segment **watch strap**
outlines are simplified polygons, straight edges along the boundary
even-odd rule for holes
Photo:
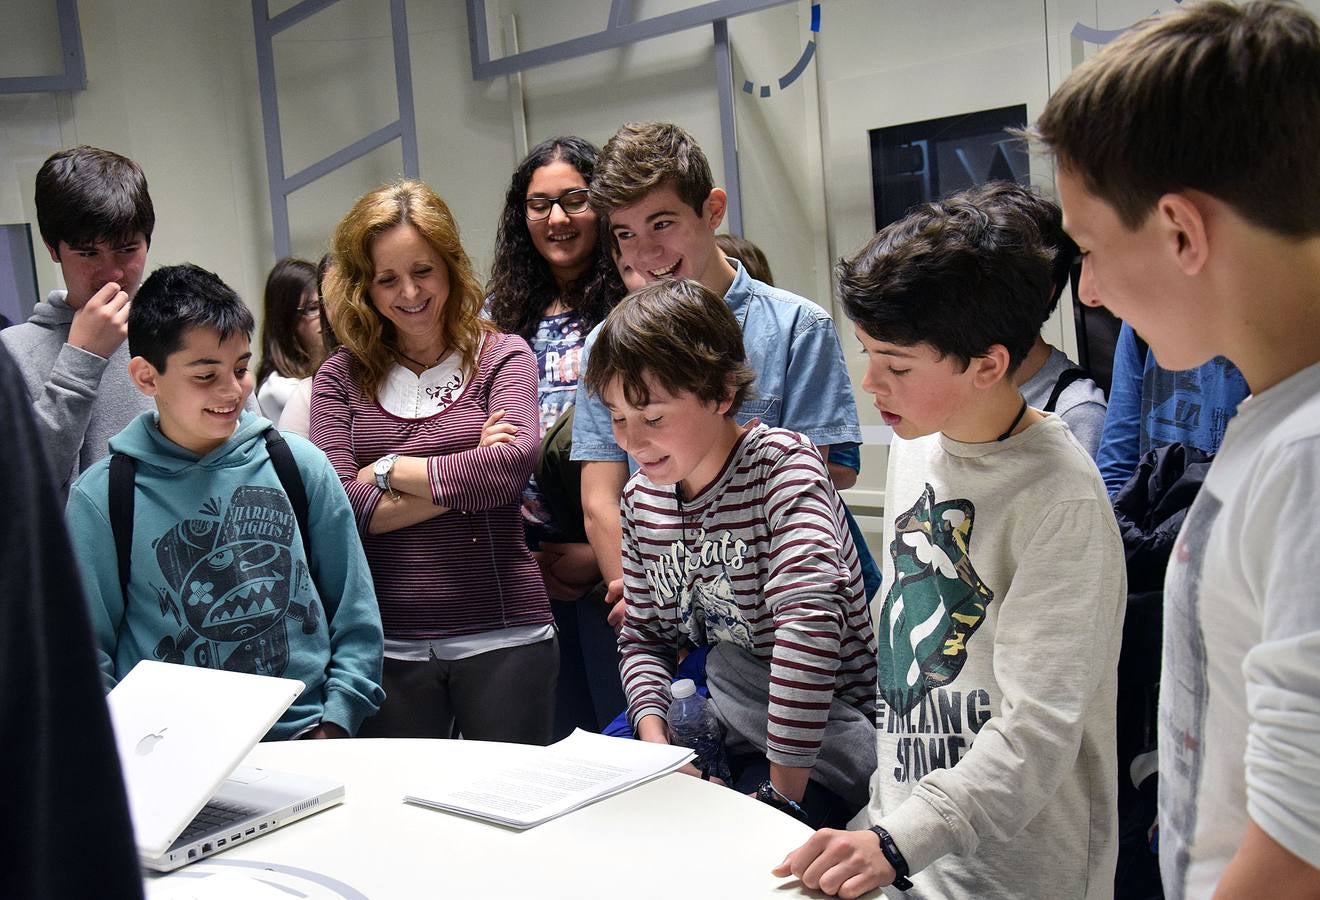
[[[807,814],[800,804],[792,800],[783,794],[768,779],[759,785],[756,791],[756,799],[773,807],[805,823],[809,820]]]
[[[882,853],[895,872],[895,877],[892,883],[893,887],[901,891],[906,891],[912,888],[913,884],[909,879],[910,869],[909,865],[888,831],[880,825],[872,826],[869,830],[877,835]]]
[[[377,486],[381,491],[393,494],[389,479],[394,464],[400,456],[396,453],[391,453],[380,458],[373,467],[373,473]]]

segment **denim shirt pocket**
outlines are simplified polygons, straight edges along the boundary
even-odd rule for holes
[[[769,427],[781,427],[782,405],[781,398],[777,396],[757,396],[744,400],[735,417],[739,424],[744,424],[752,419],[759,419],[761,423]]]

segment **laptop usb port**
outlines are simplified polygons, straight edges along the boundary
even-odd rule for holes
[[[216,841],[216,846],[219,847],[225,846],[227,842],[225,838],[221,838]]]
[[[244,833],[247,837],[255,833],[256,830],[255,827],[247,829]]]

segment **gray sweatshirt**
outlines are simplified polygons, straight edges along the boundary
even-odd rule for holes
[[[1105,395],[1091,378],[1086,377],[1070,383],[1061,393],[1052,412],[1060,417],[1091,457],[1095,458],[1103,429],[1107,408]],[[1044,410],[1059,377],[1067,370],[1077,366],[1058,348],[1051,348],[1050,356],[1039,371],[1021,385],[1022,397],[1034,408]]]
[[[66,291],[56,290],[36,306],[29,321],[0,331],[0,337],[22,372],[37,424],[64,495],[75,477],[107,454],[108,439],[123,429],[141,412],[155,409],[153,400],[143,395],[131,382],[127,369],[130,356],[126,341],[107,359],[67,344],[70,326],[75,311],[66,303]]]

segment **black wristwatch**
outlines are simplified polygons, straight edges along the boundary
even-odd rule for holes
[[[807,820],[807,814],[800,804],[790,799],[776,789],[771,781],[767,779],[758,786],[755,793],[756,799],[773,807],[797,819],[805,824]]]
[[[881,850],[887,861],[895,871],[895,877],[892,883],[893,887],[901,891],[906,891],[912,888],[913,884],[908,878],[910,870],[907,862],[895,843],[890,833],[885,828],[878,826],[872,826],[869,830],[876,834],[879,840]]]

